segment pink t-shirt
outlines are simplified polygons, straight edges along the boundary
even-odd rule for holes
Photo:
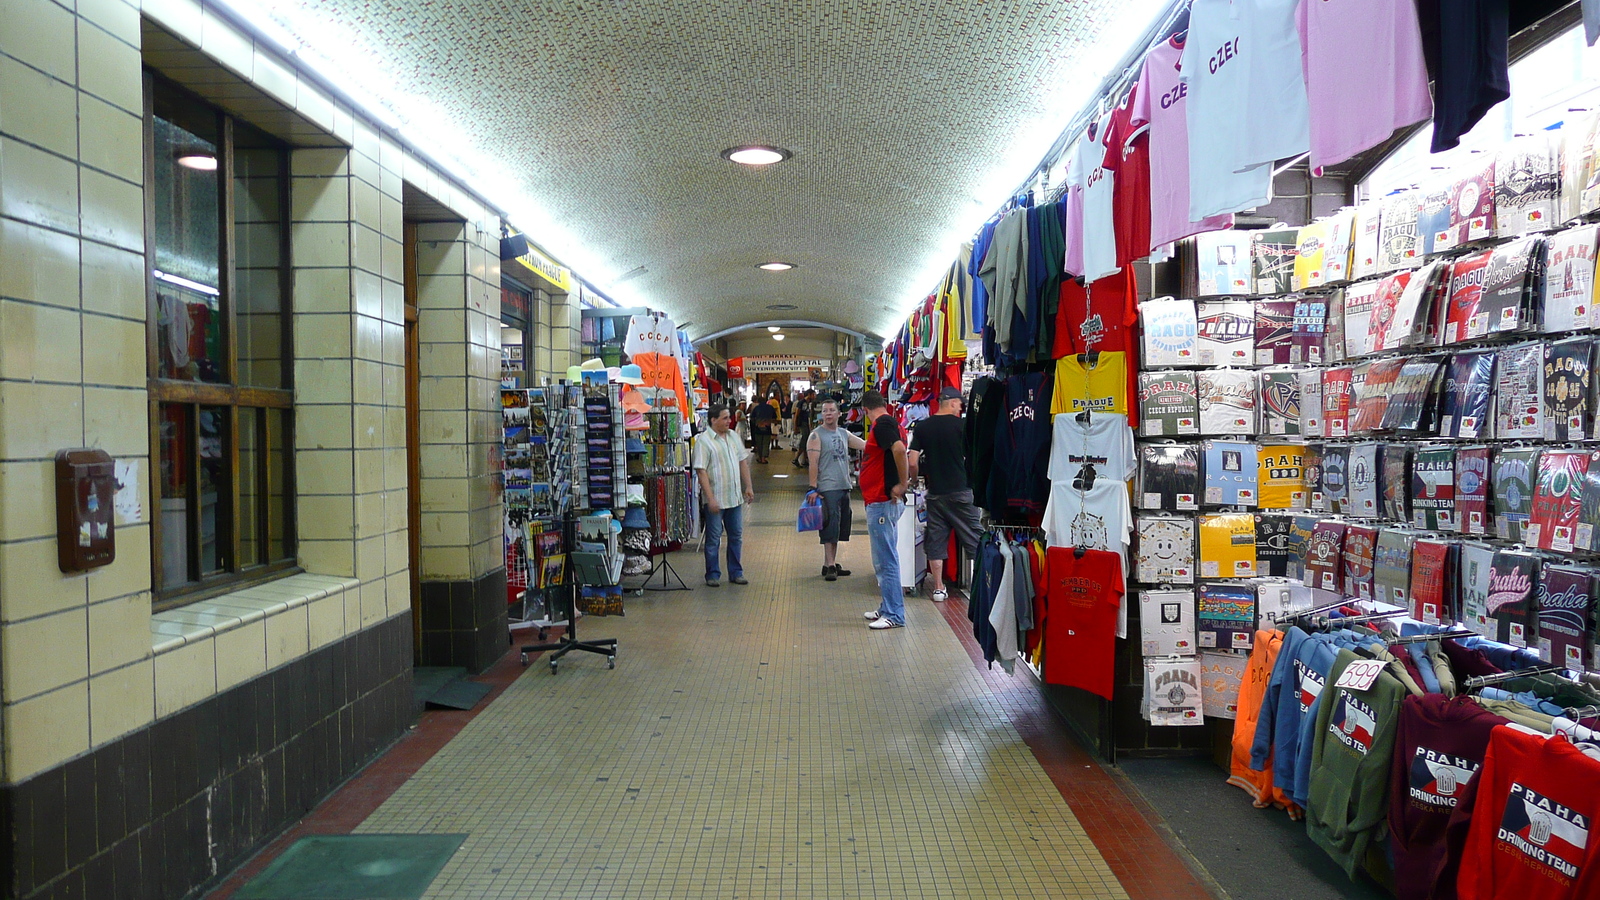
[[[1186,113],[1187,86],[1180,81],[1180,68],[1184,44],[1177,36],[1152,48],[1146,59],[1141,78],[1142,88],[1136,92],[1133,125],[1149,124],[1148,150],[1149,154],[1151,219],[1150,246],[1156,248],[1199,232],[1221,230],[1231,227],[1233,218],[1227,214],[1209,217],[1198,223],[1189,220],[1189,146]]]
[[[1083,222],[1083,193],[1081,185],[1074,180],[1079,164],[1076,146],[1070,152],[1067,177],[1066,205],[1064,219],[1064,254],[1063,267],[1067,274],[1075,276],[1083,276],[1083,246],[1082,242]]]
[[[1387,140],[1398,129],[1432,117],[1432,104],[1420,30],[1414,3],[1385,0],[1320,0],[1301,4],[1296,11],[1310,115],[1310,161],[1313,166],[1333,166]]]

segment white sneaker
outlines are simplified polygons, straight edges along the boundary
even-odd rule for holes
[[[863,612],[863,617],[869,621],[874,621],[880,619],[880,613],[876,610]]]
[[[903,623],[896,623],[885,617],[878,617],[869,623],[868,628],[876,630],[883,630],[904,627]]]
[[[936,590],[931,593],[931,599],[936,602],[943,602],[947,600],[948,594],[946,590],[940,589],[941,590]]]

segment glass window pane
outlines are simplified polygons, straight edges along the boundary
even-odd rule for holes
[[[259,409],[240,407],[237,418],[238,435],[239,531],[239,568],[261,564],[259,518],[261,511],[261,489],[259,470],[261,449],[258,422]]]
[[[191,416],[192,407],[173,404],[162,404],[159,409],[161,551],[161,584],[166,588],[179,586],[189,581],[189,503],[193,464],[193,432]]]
[[[230,409],[226,407],[201,407],[199,413],[199,487],[200,493],[199,552],[201,575],[207,575],[228,568],[230,552],[226,544],[231,513],[228,472],[229,466],[227,440]]]
[[[238,359],[238,384],[274,388],[285,387],[286,349],[284,340],[282,283],[284,219],[282,204],[284,153],[270,139],[240,122],[235,128],[234,183],[234,272],[237,288],[234,300]]]
[[[288,510],[288,488],[287,479],[289,456],[287,423],[291,411],[279,409],[267,409],[266,413],[267,429],[267,482],[264,492],[268,506],[268,544],[267,561],[278,561],[292,556],[293,550],[289,541]]]
[[[213,112],[196,113],[192,102],[185,103],[174,92],[157,88],[154,99],[152,182],[149,193],[154,215],[154,258],[151,262],[158,300],[159,378],[216,382],[226,380],[219,288],[220,249],[217,118]]]

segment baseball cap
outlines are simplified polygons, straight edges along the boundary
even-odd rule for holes
[[[939,398],[941,401],[962,399],[963,395],[960,389],[952,386],[945,386],[940,390]]]

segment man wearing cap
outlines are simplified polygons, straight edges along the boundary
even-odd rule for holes
[[[811,488],[821,496],[823,508],[823,522],[819,535],[825,556],[822,574],[827,581],[835,581],[840,576],[848,576],[850,572],[837,563],[838,542],[851,539],[851,479],[849,451],[865,449],[866,441],[839,426],[839,412],[836,399],[826,398],[820,402],[821,425],[809,433],[806,440],[806,450],[810,461],[809,470]]]
[[[727,555],[729,582],[739,585],[747,584],[741,562],[743,513],[743,504],[754,500],[753,485],[749,461],[750,454],[732,428],[732,415],[724,404],[713,404],[708,411],[710,430],[695,436],[693,444],[692,461],[706,505],[704,548],[706,572],[705,583],[712,587],[719,587],[721,575],[719,555],[722,536],[725,530],[728,537]]]
[[[968,558],[975,558],[981,521],[966,476],[964,445],[963,399],[959,388],[945,386],[940,391],[937,412],[914,426],[909,452],[911,479],[915,480],[920,472],[927,482],[926,512],[927,518],[924,541],[930,579],[931,599],[943,602],[948,597],[943,582],[944,563],[948,555],[949,536],[953,532]]]

